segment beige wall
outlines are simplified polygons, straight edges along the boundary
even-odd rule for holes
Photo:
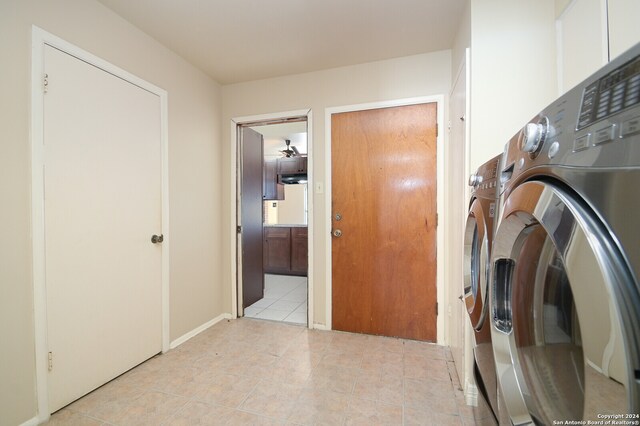
[[[169,97],[169,162],[171,229],[171,340],[178,337],[229,309],[221,300],[220,190],[221,185],[220,164],[220,90],[219,85],[174,54],[93,0],[18,0],[0,2],[0,145],[0,292],[0,425],[17,425],[36,416],[33,300],[31,262],[30,219],[30,158],[29,121],[31,24],[36,25],[168,91]]]
[[[526,122],[557,97],[557,74],[555,44],[555,4],[553,0],[529,0],[516,2],[509,0],[471,0],[471,102],[470,169],[474,170],[485,161],[502,152],[505,144]]]
[[[326,162],[324,113],[328,107],[440,94],[447,95],[450,89],[450,50],[321,71],[245,83],[223,86],[223,157],[223,198],[226,204],[223,222],[224,248],[232,246],[228,231],[234,222],[230,214],[231,165],[230,124],[233,117],[263,114],[310,108],[313,112],[313,149],[312,154],[314,181],[324,183]],[[325,312],[326,302],[326,267],[325,238],[329,231],[325,226],[325,194],[317,194],[313,191],[313,217],[308,218],[314,225],[314,253],[313,266],[315,323],[326,324]],[[225,271],[225,308],[231,311],[230,271],[227,267]],[[223,256],[223,264],[227,265],[234,261],[228,249]]]
[[[530,118],[554,99],[556,92],[555,35],[554,19],[555,15],[554,2],[550,0],[540,1],[513,2],[508,0],[471,0],[467,4],[455,36],[452,48],[452,83],[458,74],[465,55],[465,48],[470,47],[471,60],[466,71],[470,74],[470,114],[467,120],[470,124],[469,147],[469,172],[475,171],[479,165],[502,152],[505,143]],[[457,298],[462,293],[460,258],[463,248],[461,223],[450,221],[446,224],[448,261],[445,266],[448,283],[448,309],[451,309],[447,340],[452,346],[452,350],[458,363],[460,377],[466,392],[473,381],[472,376],[473,360],[471,334],[465,310]],[[451,166],[447,176],[450,184],[466,182],[467,176],[462,165],[456,166],[454,155],[446,159]],[[452,218],[458,217],[455,212],[460,208],[459,200],[447,193]],[[452,152],[460,152],[461,148],[455,145],[461,141],[454,137],[449,141],[448,148]],[[452,126],[462,125],[457,119],[458,113],[452,113]],[[459,330],[463,326],[469,329],[464,333]],[[464,129],[452,129],[460,134]]]

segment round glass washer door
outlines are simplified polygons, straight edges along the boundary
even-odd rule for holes
[[[602,420],[604,415],[639,413],[640,407],[637,379],[639,334],[638,290],[620,253],[606,229],[595,217],[588,207],[562,188],[551,183],[532,181],[518,186],[507,199],[493,244],[491,295],[492,336],[497,373],[508,413],[514,424],[552,424],[556,421],[579,420]]]
[[[464,236],[464,300],[473,327],[478,330],[483,325],[486,314],[489,272],[489,238],[486,220],[481,200],[475,199],[471,205],[467,219]]]

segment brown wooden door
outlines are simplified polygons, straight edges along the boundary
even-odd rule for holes
[[[339,330],[431,341],[436,339],[436,103],[332,114],[332,227],[343,231],[340,237],[332,237],[332,327]],[[336,214],[341,214],[342,220],[336,220]]]
[[[263,248],[263,152],[263,139],[262,135],[247,127],[242,127],[241,152],[242,163],[241,172],[241,220],[242,252],[242,291],[243,307],[247,307],[264,297]]]

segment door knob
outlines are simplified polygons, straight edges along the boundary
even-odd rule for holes
[[[337,229],[333,231],[333,236],[336,237],[341,237],[342,235],[342,231],[339,229]]]
[[[155,244],[164,242],[163,241],[163,236],[162,234],[160,235],[153,235],[151,238],[151,242]]]

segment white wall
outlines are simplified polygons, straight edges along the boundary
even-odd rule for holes
[[[326,163],[324,109],[328,107],[439,94],[448,94],[451,80],[450,50],[431,53],[283,77],[224,86],[222,90],[223,104],[223,141],[230,140],[230,124],[232,118],[237,117],[311,108],[313,111],[313,138],[312,157],[315,182],[326,182],[325,167]],[[315,323],[325,324],[326,286],[325,265],[330,259],[325,259],[325,240],[323,236],[328,235],[329,230],[325,228],[325,195],[313,193],[314,217],[309,218],[314,227],[313,267]],[[231,166],[231,145],[227,141],[224,145],[223,198],[226,203],[223,224],[225,247],[231,247],[230,234],[226,231],[234,225],[230,212]],[[225,271],[225,308],[231,310],[230,271],[227,267]],[[225,265],[235,261],[228,249],[222,258]]]
[[[471,0],[471,136],[470,169],[474,170],[485,161],[502,152],[505,144],[525,123],[557,97],[557,74],[555,47],[555,4],[553,0]]]
[[[0,275],[0,334],[2,340],[0,352],[0,425],[17,425],[36,416],[33,300],[31,264],[30,213],[30,99],[31,24],[36,25],[168,91],[169,107],[169,171],[171,223],[171,313],[170,335],[173,340],[230,308],[221,302],[221,263],[220,226],[221,148],[219,143],[221,110],[219,85],[176,55],[94,0],[21,0],[0,2],[0,132]]]

